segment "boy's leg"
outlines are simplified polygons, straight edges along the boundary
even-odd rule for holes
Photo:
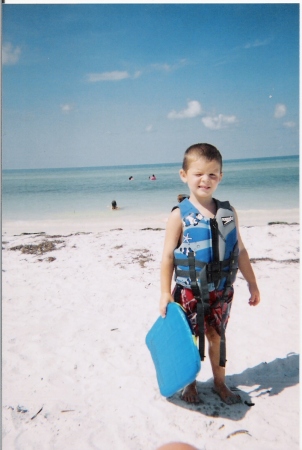
[[[179,303],[185,311],[188,319],[191,324],[192,329],[194,330],[196,326],[196,321],[193,320],[196,315],[196,308],[197,302],[194,297],[192,291],[183,287],[177,284],[174,289],[172,294],[174,298],[175,302]],[[196,385],[196,380],[183,389],[181,395],[181,399],[188,403],[197,404],[201,402],[198,393]]]
[[[220,366],[219,367],[220,351],[220,337],[214,328],[210,326],[207,326],[206,336],[208,340],[209,346],[209,358],[211,363],[214,380],[214,389],[216,393],[220,396],[221,400],[230,405],[236,403],[241,403],[241,396],[235,394],[226,386],[225,381],[225,368]]]
[[[183,390],[181,394],[181,399],[189,403],[197,404],[201,402],[201,401],[199,397],[196,385],[196,381],[194,381],[194,382],[186,386]]]

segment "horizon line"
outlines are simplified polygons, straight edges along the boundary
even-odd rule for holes
[[[88,169],[107,168],[134,167],[149,166],[172,165],[178,164],[181,166],[182,162],[165,162],[165,163],[131,164],[107,165],[85,166],[79,166],[51,167],[29,168],[13,168],[3,169],[2,167],[2,172],[9,171],[22,171],[33,170],[31,171],[40,170],[64,170],[68,169],[72,170],[79,169]],[[288,155],[269,156],[263,157],[239,158],[225,159],[223,160],[223,164],[228,162],[239,161],[260,160],[264,160],[280,158],[287,158],[300,157],[299,153],[296,154]]]

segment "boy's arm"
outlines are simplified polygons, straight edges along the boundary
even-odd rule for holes
[[[162,257],[161,266],[161,294],[160,303],[159,307],[161,316],[165,318],[166,312],[167,304],[174,301],[174,300],[171,294],[171,285],[174,269],[174,264],[173,260],[174,254],[174,250],[177,246],[182,230],[182,223],[179,207],[171,212],[167,223],[166,230],[163,253]]]
[[[246,281],[247,281],[249,290],[251,295],[250,296],[249,303],[251,306],[255,306],[259,304],[260,300],[260,293],[258,288],[256,279],[249,257],[248,253],[245,247],[240,235],[239,228],[238,219],[236,211],[233,209],[234,212],[238,235],[239,254],[238,263],[238,267]]]

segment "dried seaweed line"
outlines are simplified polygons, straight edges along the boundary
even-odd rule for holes
[[[229,434],[227,437],[228,440],[229,438],[239,434],[247,434],[251,436],[249,432],[247,431],[249,430],[247,430],[241,429],[243,430],[238,430]]]
[[[282,260],[278,260],[266,257],[262,257],[264,258],[250,258],[250,262],[252,263],[261,262],[269,262],[286,263],[299,263],[299,258],[294,259],[296,258]]]
[[[32,418],[31,416],[31,420],[32,420],[37,417],[37,415],[43,410],[43,406]]]

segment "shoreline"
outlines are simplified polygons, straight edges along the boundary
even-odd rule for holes
[[[124,215],[122,211],[110,211],[108,215],[87,215],[86,218],[72,217],[65,217],[61,219],[29,220],[6,220],[2,218],[2,234],[35,233],[39,232],[56,233],[93,232],[110,230],[119,228],[129,230],[133,229],[156,228],[165,229],[169,213],[165,214],[153,214],[148,213],[144,216],[140,214],[134,217],[129,215]],[[300,219],[299,208],[294,209],[266,210],[237,210],[239,221],[239,227],[265,226],[272,222],[279,223],[296,224],[300,224]]]

